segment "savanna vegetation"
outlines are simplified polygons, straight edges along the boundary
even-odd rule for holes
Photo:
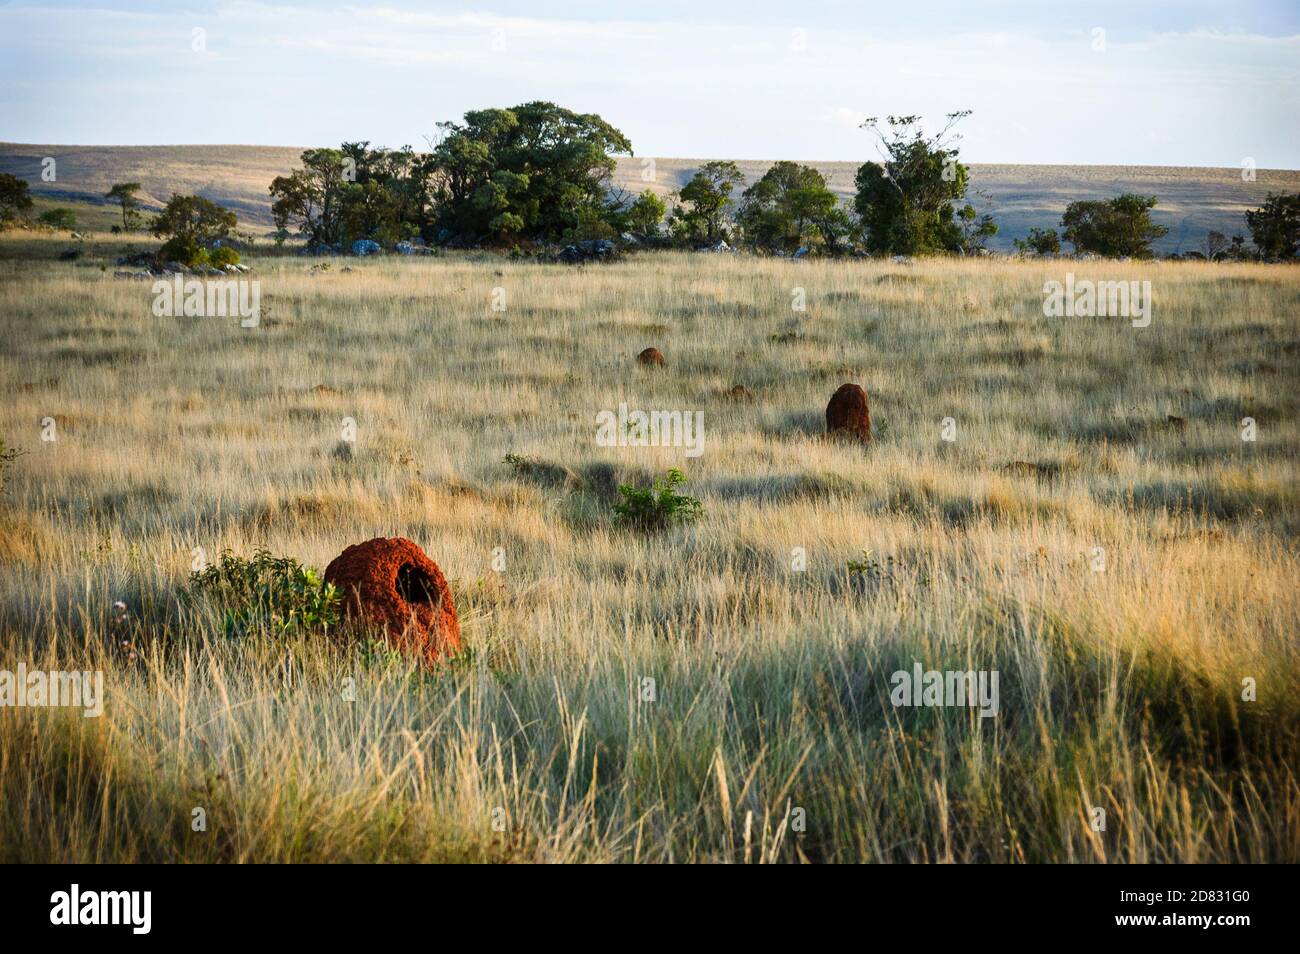
[[[0,861],[359,861],[363,860],[1295,862],[1300,859],[1300,628],[1296,276],[1293,267],[1234,263],[1070,262],[1079,278],[1151,280],[1156,304],[1149,328],[1114,318],[1045,319],[1041,289],[1063,266],[1049,260],[808,260],[654,252],[592,270],[509,260],[479,252],[355,261],[346,273],[294,257],[252,256],[262,288],[262,320],[153,317],[149,284],[109,277],[125,240],[87,240],[77,262],[58,261],[57,237],[13,233],[0,240],[0,665],[104,671],[104,715],[49,708],[0,709]],[[415,539],[451,578],[466,650],[433,670],[378,643],[341,638],[335,598],[318,573],[345,545],[381,535]],[[891,673],[924,668],[999,671],[1000,713],[891,705]],[[620,405],[703,411],[704,449],[598,446],[594,414]],[[860,382],[873,402],[869,446],[823,440],[825,401],[843,381]],[[748,198],[786,247],[803,201],[819,191],[797,172]],[[908,211],[940,241],[956,240],[960,223]],[[649,345],[664,352],[663,367],[638,367],[633,356]],[[356,422],[355,442],[339,453],[343,418]]]

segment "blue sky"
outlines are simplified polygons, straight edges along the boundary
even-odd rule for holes
[[[0,1],[0,139],[23,142],[97,144],[241,143],[307,146],[361,139],[380,145],[423,145],[441,120],[458,118],[466,110],[543,99],[601,115],[625,132],[640,155],[858,161],[874,155],[861,118],[897,112],[939,118],[955,108],[975,111],[962,127],[964,159],[985,162],[1238,166],[1248,156],[1261,168],[1300,168],[1300,2],[1053,3],[1049,2],[682,2],[675,0],[559,4],[490,0],[479,6],[427,3],[124,2]]]

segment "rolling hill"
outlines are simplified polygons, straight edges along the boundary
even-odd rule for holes
[[[1300,192],[1300,170],[1258,170],[1254,182],[1243,182],[1240,169],[1132,166],[971,165],[972,180],[1001,228],[991,247],[1006,251],[1033,226],[1055,227],[1068,201],[1134,192],[1158,196],[1155,219],[1169,228],[1169,234],[1155,245],[1161,254],[1196,249],[1210,228],[1229,235],[1245,232],[1244,210],[1258,206],[1270,191]],[[200,194],[235,210],[243,223],[262,228],[271,227],[268,187],[273,178],[297,166],[301,147],[220,145],[146,146],[90,146],[0,143],[0,170],[30,181],[35,196],[71,202],[103,203],[102,195],[115,182],[140,181],[146,206],[157,209],[172,192]],[[704,159],[656,158],[648,170],[646,158],[620,158],[612,185],[633,193],[649,187],[663,196],[678,190]],[[810,162],[823,173],[834,192],[850,199],[857,162]],[[769,162],[741,160],[738,164],[751,182],[763,174]],[[56,159],[54,182],[41,179],[42,158]]]

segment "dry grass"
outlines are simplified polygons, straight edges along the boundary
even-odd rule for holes
[[[0,710],[0,857],[5,860],[1300,861],[1297,449],[1300,275],[1294,268],[1125,263],[825,263],[664,254],[588,269],[518,264],[487,256],[351,262],[353,273],[308,274],[310,259],[261,259],[264,323],[152,317],[149,285],[105,277],[93,242],[81,263],[29,262],[0,247],[0,437],[23,450],[0,508],[0,663],[104,669],[107,709],[99,720],[62,710]],[[322,640],[223,640],[214,621],[177,605],[194,547],[247,553],[260,544],[320,568],[347,544],[382,534],[416,539],[453,580],[470,654],[434,675]],[[610,491],[619,480],[643,480],[680,465],[707,512],[697,525],[647,537],[614,526]],[[998,669],[1002,713],[983,722],[968,709],[893,709],[888,675],[916,661],[934,669]],[[1041,317],[1042,283],[1072,268],[1080,278],[1152,280],[1154,323]],[[634,407],[704,411],[706,453],[596,447],[594,413],[623,401]],[[858,380],[871,396],[878,440],[867,451],[820,440],[824,403],[842,380]],[[501,462],[508,452],[556,465],[522,477]],[[352,459],[335,456],[343,416],[360,428]],[[649,344],[665,352],[664,370],[638,369],[632,357]],[[866,548],[883,570],[855,577],[844,568]],[[115,599],[131,607],[128,627],[108,623]],[[40,443],[39,420],[58,420],[58,442]],[[807,289],[807,313],[790,312],[793,286]],[[190,832],[193,807],[207,809],[209,831]],[[636,701],[642,678],[655,679],[656,702]],[[1259,422],[1255,444],[1239,439],[1244,416]],[[943,417],[957,420],[957,442],[939,440]],[[124,635],[142,649],[135,662],[115,648]],[[1257,680],[1258,701],[1241,701],[1242,678]],[[754,393],[752,404],[724,397],[734,383]],[[491,311],[492,288],[506,288],[507,311]],[[807,571],[791,571],[792,548],[806,548]],[[1104,833],[1088,825],[1092,806],[1107,811]],[[1093,547],[1105,548],[1105,573],[1092,571]],[[506,572],[490,569],[495,547],[505,548]],[[30,238],[21,254],[53,257]]]

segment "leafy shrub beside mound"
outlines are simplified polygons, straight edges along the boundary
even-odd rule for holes
[[[222,630],[225,635],[235,637],[264,633],[280,636],[296,632],[322,630],[335,626],[339,622],[341,597],[336,587],[323,581],[317,571],[286,557],[277,557],[262,548],[247,561],[224,549],[218,562],[191,574],[185,596],[190,604],[211,606],[222,612]]]
[[[656,480],[651,488],[638,488],[623,484],[617,489],[624,500],[613,508],[619,518],[629,525],[644,530],[656,530],[665,528],[674,523],[684,523],[694,521],[703,515],[702,502],[692,496],[676,494],[674,488],[688,480],[680,469],[671,468],[665,478]]]

